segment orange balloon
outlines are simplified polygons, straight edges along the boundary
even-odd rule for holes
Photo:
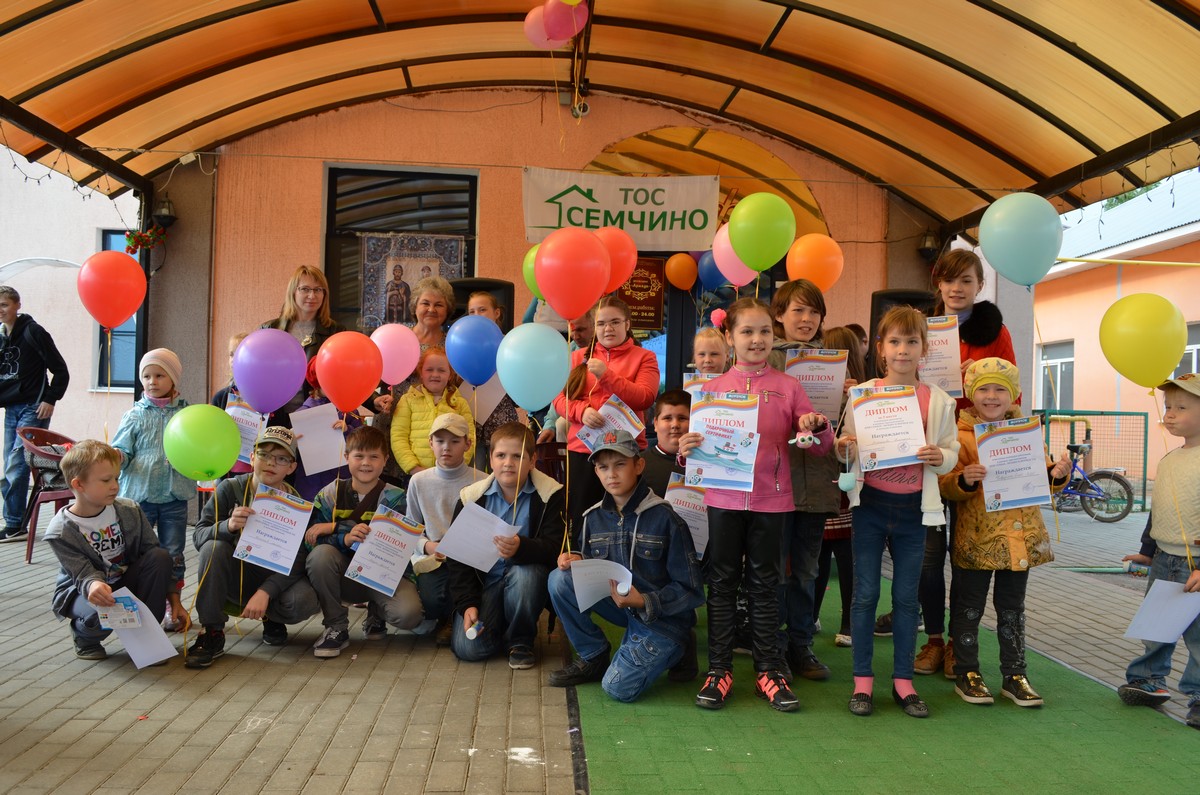
[[[786,268],[790,280],[806,279],[814,283],[822,292],[826,292],[835,284],[842,274],[844,262],[843,254],[838,244],[829,236],[818,233],[812,233],[801,236],[791,247],[786,255]]]
[[[368,336],[356,331],[343,331],[330,336],[322,345],[315,357],[315,367],[322,391],[341,412],[352,412],[374,392],[382,376],[383,358],[378,346]]]
[[[126,322],[140,307],[146,295],[147,285],[146,275],[138,261],[126,253],[108,250],[91,255],[86,259],[77,275],[77,288],[82,304],[103,328],[114,329]]]
[[[690,290],[694,285],[698,275],[697,262],[687,253],[677,253],[669,258],[665,265],[665,275],[669,282],[678,289],[685,290]]]

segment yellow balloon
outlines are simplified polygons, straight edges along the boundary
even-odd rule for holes
[[[1157,294],[1137,293],[1120,299],[1111,305],[1102,318],[1099,330],[1099,337],[1103,353],[1115,370],[1127,379],[1147,388],[1156,387],[1167,379],[1178,365],[1187,344],[1187,326],[1183,314],[1171,301]]]
[[[563,4],[569,6],[577,6],[582,0],[562,0]]]

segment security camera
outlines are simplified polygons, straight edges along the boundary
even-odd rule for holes
[[[573,106],[571,111],[574,118],[579,118],[588,115],[590,108],[588,102],[582,101]]]

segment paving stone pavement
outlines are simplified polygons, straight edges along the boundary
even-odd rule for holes
[[[545,684],[562,653],[561,638],[540,632],[537,668],[512,672],[503,658],[483,664],[460,664],[447,648],[436,648],[431,639],[391,634],[386,641],[364,642],[353,623],[351,646],[336,659],[316,660],[308,648],[321,631],[319,617],[292,629],[292,640],[284,647],[263,646],[256,622],[242,622],[243,637],[229,624],[227,654],[207,670],[188,670],[177,657],[164,666],[137,671],[115,639],[107,643],[111,658],[97,663],[75,659],[68,628],[49,613],[49,600],[58,567],[49,549],[39,540],[33,565],[23,563],[24,544],[0,544],[0,781],[5,793],[267,793],[576,792],[565,690]],[[1122,555],[1136,550],[1145,515],[1136,513],[1119,524],[1103,525],[1080,515],[1060,515],[1061,542],[1055,544],[1056,562],[1033,571],[1027,601],[1028,646],[1114,688],[1124,681],[1123,670],[1141,644],[1121,637],[1141,598],[1144,580],[1129,587],[1129,575],[1095,575],[1065,571],[1061,566],[1117,566]],[[1187,704],[1177,692],[1164,711],[1181,720]],[[1185,658],[1182,650],[1176,654],[1175,686]],[[195,552],[189,551],[188,572],[195,572]],[[1045,513],[1053,537],[1054,515]],[[363,611],[351,610],[354,623]]]

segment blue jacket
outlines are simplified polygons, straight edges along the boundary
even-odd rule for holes
[[[164,503],[190,500],[196,493],[196,482],[183,476],[170,466],[163,449],[163,437],[166,425],[188,403],[182,397],[178,398],[166,407],[160,408],[143,396],[123,416],[112,443],[124,456],[120,478],[120,495],[137,502]]]
[[[643,477],[619,514],[611,497],[607,492],[602,500],[585,512],[579,548],[588,559],[607,559],[621,564],[632,570],[634,587],[645,597],[644,609],[625,608],[630,618],[685,645],[696,622],[695,609],[704,603],[703,583],[689,528],[665,500],[653,493]]]

